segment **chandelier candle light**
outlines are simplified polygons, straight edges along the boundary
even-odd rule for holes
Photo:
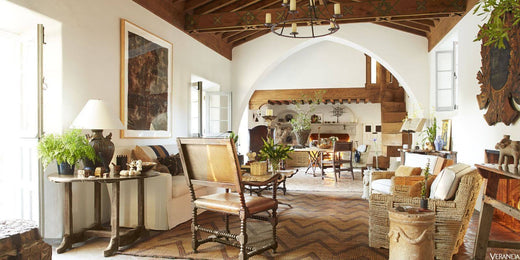
[[[309,0],[308,8],[308,12],[304,12],[300,15],[297,9],[296,0],[290,0],[289,4],[287,0],[283,0],[282,6],[285,8],[281,21],[273,23],[271,13],[266,13],[265,20],[265,26],[270,28],[272,32],[280,36],[292,38],[316,38],[332,34],[339,30],[339,26],[337,23],[336,19],[342,17],[340,4],[336,3],[333,6],[334,14],[330,15],[328,6],[329,0]],[[298,33],[298,24],[310,26],[310,32],[304,33]],[[330,25],[328,29],[319,25]],[[316,6],[318,1],[321,5],[321,7]],[[319,14],[325,15],[327,17],[320,17]],[[290,24],[291,30],[288,29]]]

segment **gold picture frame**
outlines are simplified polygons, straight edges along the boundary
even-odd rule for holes
[[[120,19],[120,51],[121,56],[120,65],[121,69],[120,76],[120,118],[126,128],[121,131],[121,138],[172,138],[172,104],[173,44],[124,19]]]
[[[443,145],[442,150],[450,151],[451,149],[451,120],[449,119],[444,119],[446,120],[442,120],[441,129],[441,136],[443,141]]]

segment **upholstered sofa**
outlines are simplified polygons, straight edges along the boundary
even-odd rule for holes
[[[169,173],[161,172],[159,176],[145,179],[145,225],[147,229],[158,230],[167,230],[172,228],[179,224],[191,219],[191,203],[189,190],[185,178],[183,174],[173,176]],[[132,227],[137,225],[137,181],[125,181],[120,183],[120,226],[125,227]],[[114,158],[114,164],[116,159],[116,155],[127,155],[129,161],[132,159],[132,151],[136,146],[127,146],[125,147],[116,147]],[[164,145],[164,147],[170,155],[176,154],[178,150],[176,145]],[[210,190],[205,187],[197,187],[196,190],[200,195],[206,195]],[[110,187],[108,196],[112,196]]]
[[[394,187],[396,182],[395,171],[371,171],[370,174],[366,174],[364,182],[365,188],[363,198],[368,199],[372,193],[390,194],[392,189],[404,192],[401,188],[406,189],[412,182],[416,182],[423,179],[419,176],[412,176],[404,178],[398,178],[398,183],[405,183],[406,185],[399,187]],[[437,175],[444,167],[451,165],[453,161],[432,155],[427,155],[412,153],[405,153],[404,162],[401,162],[401,165],[412,167],[418,167],[424,169],[429,160],[430,166],[429,174]]]
[[[461,244],[463,243],[465,234],[470,220],[474,210],[476,202],[482,183],[482,179],[475,168],[463,171],[466,173],[460,177],[460,182],[452,182],[455,194],[453,198],[447,196],[446,200],[442,199],[432,199],[437,195],[431,196],[428,200],[428,208],[435,213],[435,227],[434,231],[435,259],[451,259],[453,254],[457,253]],[[395,191],[391,195],[374,193],[370,196],[369,205],[369,247],[378,247],[389,248],[389,218],[388,211],[393,208],[400,206],[409,206],[417,208],[420,204],[420,197],[411,197]],[[449,168],[456,168],[460,165],[455,165]],[[439,175],[436,179],[443,179]],[[432,184],[432,194],[434,188]]]

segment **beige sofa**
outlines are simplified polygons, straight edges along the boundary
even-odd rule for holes
[[[182,223],[191,219],[191,202],[189,190],[183,174],[174,176],[168,173],[160,173],[159,176],[145,179],[145,225],[147,229],[158,230],[168,230]],[[120,187],[120,226],[125,227],[132,227],[137,225],[137,181],[134,180],[130,181],[122,181]],[[114,155],[127,155],[129,160],[132,158],[132,150],[136,146],[128,146],[124,147],[116,147]],[[204,187],[197,187],[196,192],[200,195],[205,195],[214,191]],[[176,154],[178,150],[176,145],[164,145],[169,154]],[[112,197],[111,188],[108,188],[109,196]]]

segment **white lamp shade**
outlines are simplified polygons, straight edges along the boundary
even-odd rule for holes
[[[90,99],[83,108],[76,118],[75,118],[70,127],[78,129],[123,129],[124,127],[120,120],[112,115],[110,111],[104,101],[95,99]]]

